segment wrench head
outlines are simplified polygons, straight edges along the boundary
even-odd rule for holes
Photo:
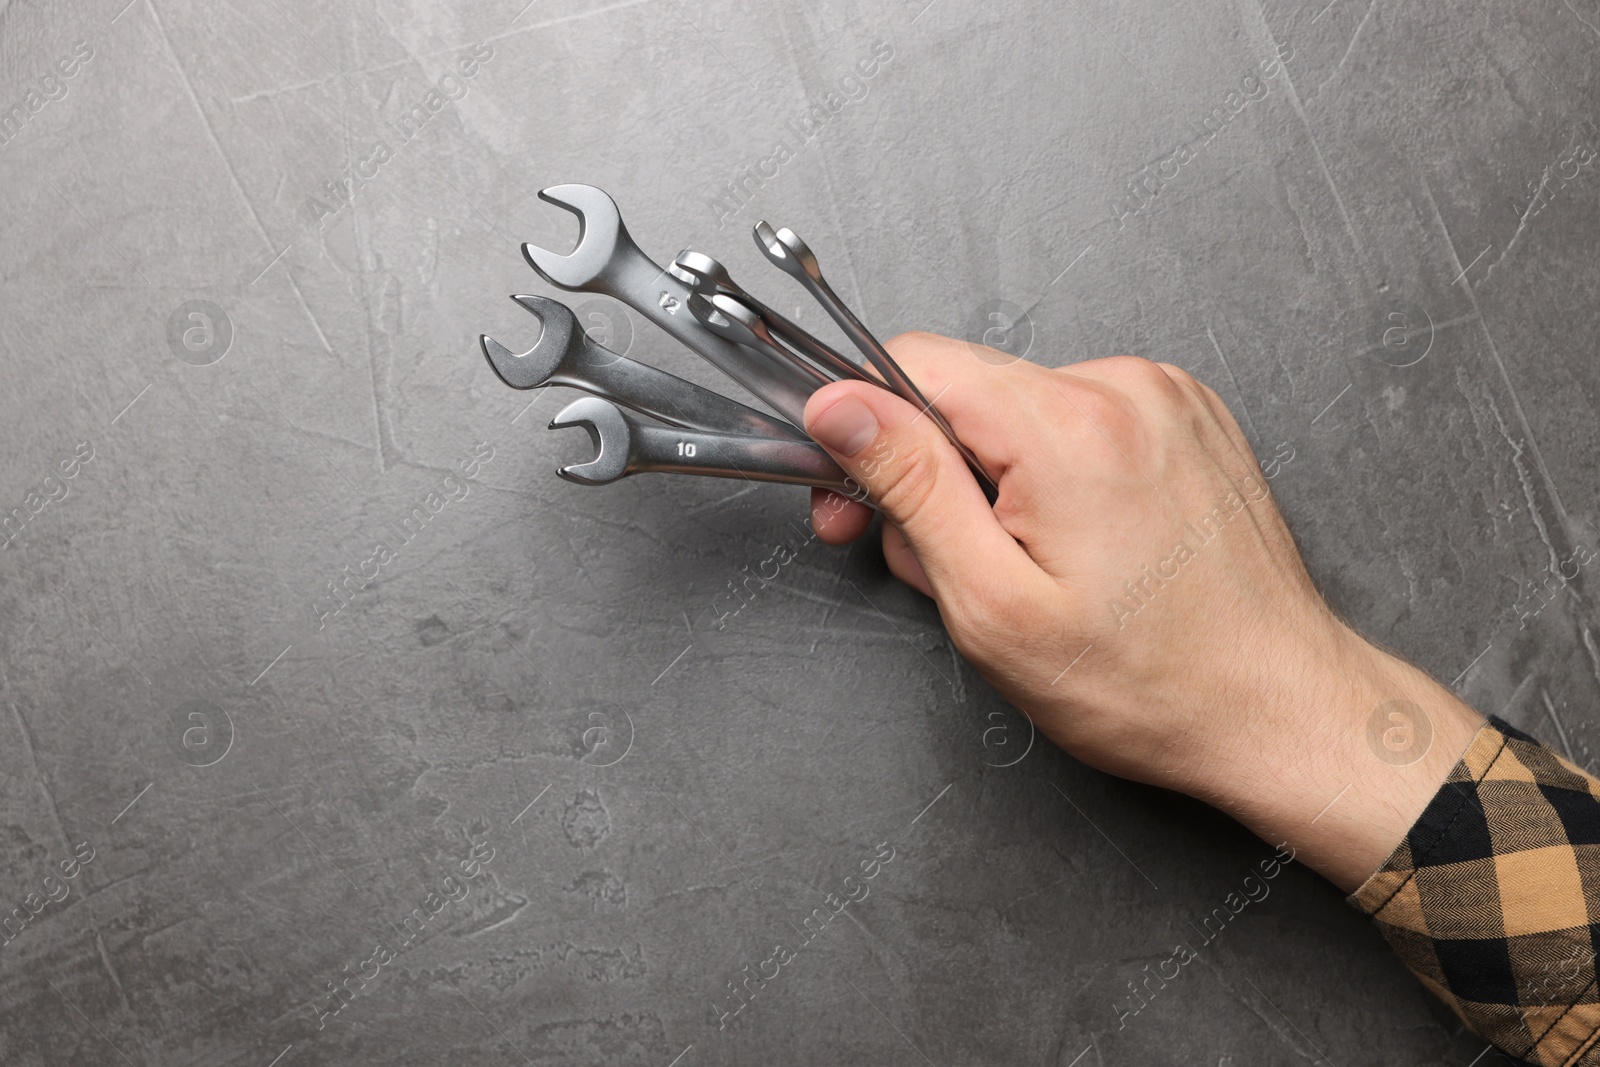
[[[731,293],[736,291],[730,275],[721,263],[708,255],[690,250],[684,250],[678,256],[669,270],[695,292],[709,297],[719,293]]]
[[[746,343],[752,339],[748,330],[725,314],[715,302],[718,297],[696,292],[688,298],[687,305],[692,315],[710,331],[725,339],[739,343]]]
[[[726,294],[704,295],[697,293],[688,301],[691,312],[708,329],[731,341],[759,348],[773,344],[772,338],[759,314],[735,297]]]
[[[698,283],[698,277],[682,268],[676,259],[666,267],[666,273],[677,279],[693,291]],[[688,250],[679,253],[679,258],[689,254]]]
[[[493,370],[501,380],[514,389],[531,389],[543,386],[555,372],[577,343],[578,336],[573,312],[560,302],[541,296],[517,295],[511,298],[536,317],[541,322],[541,334],[531,349],[517,354],[486,335],[480,335],[481,347]]]
[[[631,241],[624,226],[616,203],[607,193],[597,187],[581,184],[564,184],[543,189],[538,197],[576,215],[579,222],[578,243],[571,253],[563,255],[529,243],[522,245],[523,253],[530,265],[550,284],[571,291],[588,291],[604,273],[619,245]]]
[[[788,228],[773,229],[765,220],[755,224],[753,231],[757,246],[769,261],[796,278],[821,282],[821,273],[817,259],[802,239]]]
[[[556,415],[548,425],[552,429],[580,426],[587,430],[592,444],[598,453],[592,461],[558,468],[556,474],[565,480],[584,485],[602,485],[614,482],[627,475],[633,444],[631,423],[615,405],[597,397],[585,397],[571,403]]]

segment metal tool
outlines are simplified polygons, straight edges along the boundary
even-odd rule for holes
[[[584,397],[567,406],[549,423],[552,429],[582,425],[599,454],[590,462],[562,467],[557,472],[563,479],[585,485],[606,485],[633,473],[664,472],[825,487],[860,498],[861,490],[820,446],[806,442],[687,430],[652,425],[600,398]]]
[[[532,349],[516,354],[485,334],[479,339],[488,362],[502,381],[516,389],[532,389],[550,385],[574,387],[645,413],[670,424],[691,429],[772,436],[805,441],[805,434],[790,424],[656,368],[614,353],[597,343],[580,329],[572,311],[559,301],[540,296],[517,295],[511,298],[541,321],[541,334]]]
[[[735,284],[722,264],[710,256],[685,249],[675,260],[669,271],[706,297],[722,294],[736,298],[755,312],[773,335],[781,338],[813,363],[841,379],[863,380],[878,384],[883,384],[858,363],[845,357],[804,329],[762,303]]]
[[[761,351],[773,358],[792,361],[815,382],[814,389],[838,380],[802,359],[775,339],[760,316],[733,296],[720,293],[709,296],[694,292],[688,302],[691,313],[708,329],[727,339]]]
[[[705,329],[686,308],[690,287],[658,266],[636,244],[624,226],[616,202],[601,189],[583,184],[566,184],[543,189],[540,198],[577,215],[581,227],[577,247],[565,256],[528,243],[521,247],[530,265],[550,283],[565,290],[603,293],[621,300],[718,368],[797,427],[802,426],[804,405],[812,390],[807,380],[790,364],[729,342]]]
[[[959,440],[949,424],[886,350],[834,292],[822,275],[816,257],[805,243],[791,230],[784,228],[775,231],[767,222],[761,221],[753,228],[756,243],[768,260],[798,280],[818,301],[897,394],[928,414],[964,458],[991,500],[998,494],[998,484],[970,449]]]

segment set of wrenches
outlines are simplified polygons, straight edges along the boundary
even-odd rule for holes
[[[802,428],[804,405],[815,390],[835,380],[859,380],[894,392],[926,413],[960,451],[992,500],[996,483],[892,357],[829,286],[812,251],[793,231],[759,222],[753,230],[761,253],[810,292],[862,355],[851,359],[742,290],[715,258],[687,250],[663,269],[641,250],[626,230],[614,199],[596,186],[568,184],[542,189],[540,198],[577,215],[580,227],[576,249],[566,255],[524,243],[525,259],[546,282],[565,291],[603,294],[621,301],[716,367],[777,414],[762,411],[601,346],[583,330],[568,306],[547,297],[518,295],[511,298],[541,321],[541,335],[530,350],[517,354],[484,334],[479,342],[497,377],[516,390],[564,386],[590,394],[566,406],[550,423],[550,428],[583,427],[597,453],[592,461],[558,468],[560,478],[586,485],[605,485],[637,472],[663,472],[817,486],[862,499],[862,490]]]

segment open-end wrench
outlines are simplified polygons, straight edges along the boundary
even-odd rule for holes
[[[820,446],[807,442],[688,430],[652,425],[602,399],[587,396],[568,405],[551,420],[551,429],[582,425],[599,453],[591,462],[561,467],[556,471],[563,479],[585,485],[606,485],[633,473],[664,472],[825,487],[860,499],[862,493]]]
[[[543,189],[539,198],[577,215],[581,227],[577,247],[565,256],[528,243],[521,247],[530,265],[551,284],[566,290],[603,293],[621,300],[718,368],[797,427],[802,426],[804,405],[812,390],[791,364],[778,362],[718,337],[699,324],[686,308],[690,287],[658,266],[638,247],[625,228],[615,201],[601,189],[583,184],[566,184]]]
[[[481,346],[494,372],[514,389],[531,389],[552,385],[576,388],[630,407],[668,423],[691,429],[750,434],[805,440],[804,434],[794,426],[656,368],[609,351],[580,330],[573,312],[561,302],[541,296],[518,295],[511,298],[541,321],[541,335],[527,352],[515,353],[486,335],[480,337]]]
[[[998,484],[972,451],[958,439],[953,429],[882,345],[843,302],[823,277],[815,255],[793,230],[783,228],[775,231],[766,221],[760,221],[753,227],[756,244],[769,261],[795,278],[812,294],[897,394],[928,414],[966,461],[991,500],[998,494]]]
[[[842,379],[854,379],[879,383],[877,379],[856,362],[845,357],[807,331],[764,304],[735,284],[724,266],[712,257],[686,249],[675,260],[669,271],[706,297],[722,294],[735,297],[761,317],[772,334],[782,339],[812,362]]]
[[[688,304],[691,313],[708,329],[722,337],[763,352],[774,358],[792,361],[815,382],[814,389],[838,380],[802,359],[775,339],[759,314],[734,297],[721,293],[708,295],[697,292],[691,295]]]

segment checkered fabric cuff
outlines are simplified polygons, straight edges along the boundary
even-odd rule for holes
[[[1491,717],[1393,854],[1348,900],[1368,915],[1408,968],[1459,1015],[1469,1028],[1507,1053],[1542,1067],[1600,1067],[1600,995],[1596,983],[1596,947],[1600,945],[1600,782],[1504,721]]]

